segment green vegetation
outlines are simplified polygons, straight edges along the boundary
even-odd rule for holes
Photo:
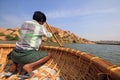
[[[18,36],[6,35],[6,39],[9,41],[18,40]]]
[[[0,32],[0,36],[5,36],[4,33]]]

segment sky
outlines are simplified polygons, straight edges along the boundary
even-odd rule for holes
[[[120,41],[120,0],[0,0],[0,27],[9,28],[16,28],[16,27],[20,28],[23,22],[27,20],[32,20],[32,18],[34,11],[42,11],[47,17],[47,23],[50,25],[54,26],[63,30],[69,31],[72,33],[74,33],[79,36],[86,39],[94,41],[105,40],[115,40]]]

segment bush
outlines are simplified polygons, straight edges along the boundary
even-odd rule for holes
[[[6,35],[6,39],[10,41],[13,40],[11,41],[15,40],[18,40],[18,36]]]
[[[0,36],[5,36],[5,34],[1,32],[0,31]]]

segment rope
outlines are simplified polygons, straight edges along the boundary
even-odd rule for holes
[[[103,75],[107,76],[106,77],[106,80],[110,80],[110,77],[109,77],[111,73],[111,69],[116,68],[114,67],[118,67],[115,65],[111,65],[113,66],[110,66],[107,68],[108,72],[104,73],[105,72],[101,72],[97,73],[98,76]],[[91,60],[99,58],[100,57],[93,57],[93,59],[91,59]]]

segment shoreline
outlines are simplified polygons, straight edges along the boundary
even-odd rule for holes
[[[0,41],[0,44],[15,44],[17,42],[15,41]]]

